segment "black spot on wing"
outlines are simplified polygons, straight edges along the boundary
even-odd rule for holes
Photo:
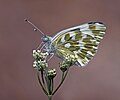
[[[98,21],[94,22],[90,22],[87,24],[94,24],[98,23],[101,24],[105,24],[102,22],[98,22],[100,21],[96,22]]]

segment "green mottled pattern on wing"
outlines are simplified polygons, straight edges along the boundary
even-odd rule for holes
[[[88,24],[90,23],[86,24],[80,25],[80,27],[76,29],[72,30],[69,31],[64,33],[65,34],[60,34],[56,39],[55,38],[53,42],[55,45],[55,51],[58,56],[63,58],[68,54],[73,55],[76,59],[77,60],[76,63],[77,64],[80,66],[84,66],[88,64],[88,63],[93,57],[97,51],[98,47],[99,44],[101,39],[103,39],[103,35],[104,37],[106,27],[103,24],[99,23]]]

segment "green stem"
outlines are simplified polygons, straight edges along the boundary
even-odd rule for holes
[[[43,71],[41,71],[41,74],[42,82],[44,86],[45,89],[45,87],[44,76]]]
[[[52,78],[51,83],[52,87],[51,85],[51,90],[53,93],[54,83],[53,79]]]
[[[63,71],[62,75],[62,79],[60,83],[57,88],[56,88],[52,94],[53,96],[60,87],[64,81],[68,73],[69,69],[69,67],[66,72],[65,74]]]
[[[47,75],[48,74],[47,70],[48,71],[47,67],[45,70],[45,79],[46,83],[47,87],[46,85],[48,92],[48,96],[50,93],[49,89],[50,81]]]
[[[49,90],[49,94],[50,96],[52,92],[51,87],[52,83],[51,85],[51,79],[49,79],[48,90]]]
[[[41,86],[45,94],[48,95],[47,91],[46,90],[41,82],[39,75],[39,71],[37,71],[37,76],[39,83]]]
[[[48,95],[48,100],[52,100],[52,95]]]

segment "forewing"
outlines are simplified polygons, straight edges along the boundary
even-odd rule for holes
[[[60,32],[55,36],[53,37],[52,44],[54,44],[56,54],[60,57],[64,58],[67,54],[73,55],[76,59],[77,60],[76,63],[77,64],[80,66],[84,66],[88,64],[88,63],[93,57],[97,51],[101,38],[102,40],[105,33],[105,30],[106,28],[103,23],[99,22],[91,22],[89,23],[88,23],[71,28],[64,30]]]

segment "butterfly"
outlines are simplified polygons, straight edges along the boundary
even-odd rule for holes
[[[101,40],[102,40],[105,33],[106,28],[104,24],[101,22],[90,22],[88,23],[87,23],[73,27],[63,30],[57,33],[57,34],[52,37],[45,35],[42,38],[42,40],[44,43],[43,47],[46,52],[50,54],[53,53],[59,57],[63,59],[67,56],[65,55],[70,55],[74,57],[76,59],[76,63],[75,64],[82,67],[86,66],[92,58],[93,58],[97,51]]]

